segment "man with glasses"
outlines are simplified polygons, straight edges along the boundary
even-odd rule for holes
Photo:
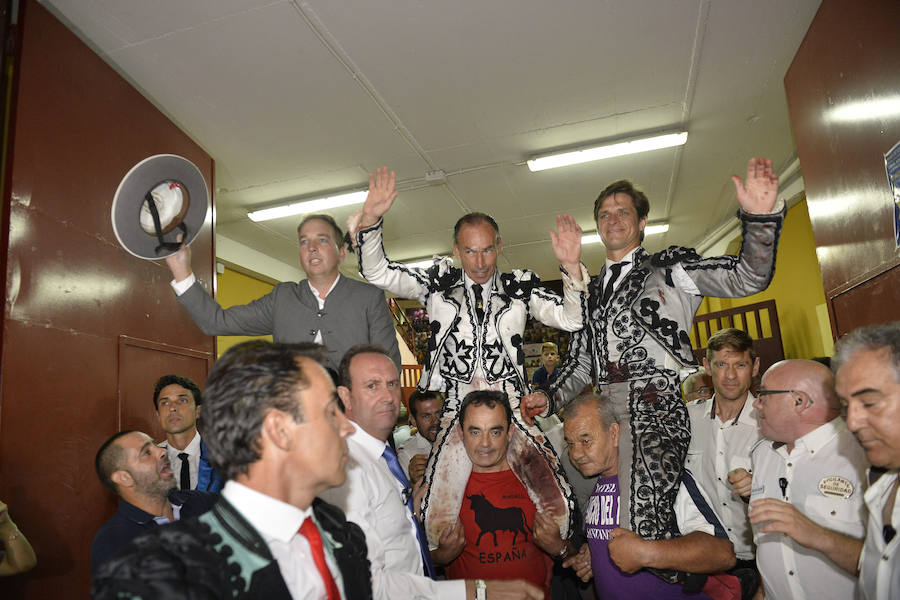
[[[683,396],[686,404],[694,401],[703,399],[708,400],[712,397],[714,390],[712,379],[702,366],[696,372],[689,376],[682,384],[683,390]]]
[[[753,474],[749,516],[754,529],[758,565],[767,599],[852,598],[855,590],[857,562],[865,529],[863,485],[866,464],[864,452],[843,421],[831,371],[820,363],[804,360],[786,360],[775,364],[765,373],[754,406],[759,412],[760,431],[764,437],[753,449]]]
[[[860,565],[860,596],[867,599],[887,599],[900,597],[900,556],[895,538],[900,522],[900,506],[896,503],[900,462],[900,321],[889,323],[857,329],[845,337],[836,345],[833,366],[835,370],[837,392],[847,409],[847,425],[861,443],[872,466],[869,472],[869,486],[864,496],[868,510],[868,527]]]
[[[704,367],[711,377],[715,393],[710,401],[702,399],[688,404],[691,426],[691,438],[686,464],[697,479],[700,486],[710,494],[742,567],[755,568],[754,559],[755,551],[745,503],[741,496],[750,493],[750,457],[752,449],[760,437],[756,411],[752,406],[755,399],[749,391],[751,384],[759,369],[759,359],[753,347],[753,340],[745,331],[727,327],[715,333],[708,340]]]

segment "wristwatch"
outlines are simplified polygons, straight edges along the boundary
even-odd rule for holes
[[[475,600],[486,600],[486,584],[484,580],[479,579],[475,581],[475,589],[476,587],[475,596]]]

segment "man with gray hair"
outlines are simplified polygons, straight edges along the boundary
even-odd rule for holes
[[[887,599],[900,597],[900,555],[897,551],[900,546],[895,539],[900,522],[900,506],[896,503],[900,462],[900,321],[856,329],[838,342],[832,364],[835,371],[837,392],[847,411],[847,425],[861,443],[872,466],[868,474],[870,486],[864,495],[868,511],[868,526],[860,562],[859,590],[864,599]]]
[[[576,398],[564,413],[565,438],[571,460],[584,476],[600,475],[587,507],[585,523],[588,551],[583,547],[575,556],[565,561],[563,565],[573,567],[581,578],[586,580],[593,576],[598,597],[609,599],[644,598],[669,599],[684,598],[688,592],[699,592],[707,581],[705,574],[719,574],[731,568],[735,562],[733,547],[707,497],[695,483],[689,470],[685,470],[674,508],[681,537],[664,540],[644,540],[631,530],[621,527],[619,509],[618,461],[620,428],[612,403],[601,396],[587,395]],[[650,573],[649,568],[678,571],[683,577],[684,583],[670,583]],[[695,598],[708,598],[702,594],[695,594]]]
[[[753,474],[749,513],[757,549],[757,564],[762,578],[766,599],[852,598],[855,590],[857,562],[865,529],[862,491],[866,464],[863,451],[842,419],[831,373],[823,364],[807,360],[787,360],[776,363],[765,372],[754,406],[759,412],[760,429],[764,438],[753,449]]]

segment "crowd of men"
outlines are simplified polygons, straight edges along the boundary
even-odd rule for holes
[[[900,322],[859,329],[838,342],[832,368],[807,360],[781,360],[762,373],[751,337],[741,330],[726,328],[710,336],[700,370],[685,332],[702,295],[740,296],[765,288],[771,280],[784,211],[769,160],[750,159],[746,180],[735,178],[745,241],[740,256],[704,258],[682,247],[651,255],[641,245],[650,203],[629,181],[616,182],[599,194],[593,212],[607,251],[607,265],[592,279],[581,263],[580,228],[564,214],[550,234],[564,283],[562,296],[548,292],[531,271],[497,272],[502,242],[497,222],[482,213],[467,214],[455,225],[453,247],[462,268],[443,260],[421,270],[389,261],[380,240],[384,217],[396,197],[393,174],[382,168],[371,176],[369,198],[348,229],[365,283],[338,274],[346,251],[343,233],[329,215],[307,215],[298,228],[301,264],[309,279],[277,285],[271,293],[247,305],[222,309],[192,276],[187,247],[167,258],[178,300],[207,334],[274,334],[275,342],[250,341],[233,347],[217,360],[203,387],[177,374],[160,377],[152,398],[165,439],[158,443],[143,431],[119,431],[102,444],[94,460],[99,480],[119,497],[119,509],[98,531],[91,550],[94,598],[444,598],[449,599],[582,598],[585,591],[564,584],[566,577],[591,582],[597,598],[892,598],[900,596],[898,473],[900,466]],[[396,338],[380,287],[419,300],[428,308],[432,334],[423,377],[407,403],[414,435],[398,450],[392,443],[402,399]],[[522,331],[528,316],[573,332],[572,345],[559,366],[556,346],[544,345],[541,372],[529,383],[525,377]],[[563,423],[544,432],[534,420],[557,411]]]

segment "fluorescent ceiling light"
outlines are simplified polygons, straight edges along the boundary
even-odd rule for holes
[[[688,134],[685,130],[681,132],[666,134],[615,143],[549,155],[532,159],[527,161],[528,168],[533,172],[614,157],[670,147],[685,145]]]
[[[644,230],[645,235],[652,235],[667,232],[670,224],[666,223],[657,224],[647,225]],[[601,242],[602,240],[599,234],[592,234],[590,235],[584,235],[581,241],[583,245]]]
[[[368,190],[362,190],[333,196],[302,201],[253,211],[248,213],[248,217],[255,222],[263,221],[290,216],[319,212],[339,207],[364,203]]]
[[[829,110],[826,118],[831,121],[842,122],[849,122],[885,119],[900,115],[900,95],[886,97],[844,104]]]

